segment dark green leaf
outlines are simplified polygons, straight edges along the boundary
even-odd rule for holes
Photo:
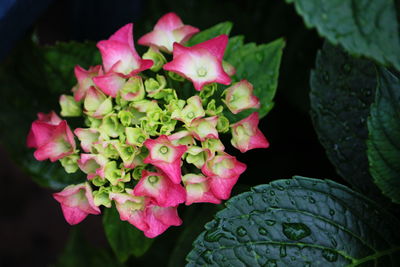
[[[322,36],[327,38],[332,44],[340,44],[349,52],[354,55],[361,55],[366,56],[386,65],[391,64],[400,70],[400,44],[396,10],[393,0],[333,0],[329,1],[321,0],[286,0],[294,3],[297,13],[301,15],[308,27],[315,27]]]
[[[120,220],[118,211],[113,207],[111,208],[105,209],[103,217],[103,225],[105,230],[106,236],[114,252],[117,256],[120,261],[124,262],[132,255],[136,257],[142,256],[150,247],[153,241],[153,239],[146,238],[142,232],[127,222]]]
[[[376,197],[380,194],[369,173],[368,161],[366,151],[366,140],[368,136],[367,121],[370,106],[373,101],[376,88],[376,74],[374,64],[369,61],[353,58],[340,49],[326,43],[323,48],[318,54],[316,62],[316,68],[311,75],[311,87],[310,98],[312,119],[321,144],[323,145],[330,160],[336,168],[338,173],[358,190],[372,197]]]
[[[228,22],[223,22],[216,25],[208,29],[202,31],[198,33],[189,40],[187,44],[188,46],[192,46],[205,41],[213,38],[223,34],[229,35],[233,25],[231,22],[227,21]]]
[[[256,45],[255,43],[250,43],[244,44],[244,38],[241,36],[236,36],[229,39],[229,43],[225,53],[225,60],[231,64],[236,68],[236,73],[233,77],[232,82],[236,82],[245,79],[252,83],[254,88],[254,93],[260,100],[261,106],[258,111],[261,119],[273,108],[273,99],[275,95],[278,83],[279,70],[283,49],[285,45],[285,41],[283,39],[279,39],[267,44]],[[231,122],[237,121],[246,117],[255,110],[246,110],[236,115],[234,115],[227,109],[224,115],[228,117]]]
[[[98,248],[89,243],[84,239],[83,235],[78,228],[73,228],[70,233],[70,237],[63,253],[61,256],[57,265],[59,267],[102,267],[117,266],[115,267],[123,266],[112,256],[110,252],[102,248]]]
[[[206,225],[206,231],[202,233],[194,243],[194,248],[187,258],[189,266],[319,266],[327,267],[332,266],[398,266],[400,255],[398,221],[373,202],[344,186],[329,180],[323,180],[300,177],[295,177],[292,179],[275,181],[267,185],[261,185],[254,188],[249,192],[238,195],[227,202],[227,208],[218,213],[213,221]]]
[[[400,83],[399,76],[394,74],[383,68],[378,71],[378,86],[374,103],[371,107],[371,113],[368,122],[369,137],[367,142],[368,148],[368,155],[370,170],[375,182],[385,195],[392,199],[393,202],[400,204]]]
[[[86,69],[91,66],[101,64],[101,59],[100,54],[94,43],[90,42],[81,43],[72,41],[67,43],[60,42],[53,46],[48,46],[41,48],[44,60],[43,64],[47,83],[47,88],[53,92],[60,94],[69,92],[72,87],[76,84],[76,79],[74,73],[74,68],[77,64]]]

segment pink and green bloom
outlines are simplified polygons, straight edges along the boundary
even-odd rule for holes
[[[173,60],[162,67],[168,71],[174,72],[192,81],[194,86],[197,91],[201,91],[206,84],[217,83],[228,85],[231,83],[231,77],[223,70],[222,61],[225,49],[228,42],[228,35],[221,35],[217,37],[191,47],[186,47],[174,42],[173,53]]]
[[[173,183],[178,184],[181,182],[181,159],[182,155],[186,152],[187,148],[185,145],[173,145],[166,135],[162,135],[156,139],[149,139],[144,142],[144,146],[145,145],[149,151],[149,155],[145,158],[144,163],[149,163],[153,165],[163,171],[169,178]]]
[[[269,148],[269,143],[266,138],[263,134],[258,128],[259,118],[257,112],[254,112],[246,118],[236,123],[231,126],[232,132],[232,138],[231,142],[233,146],[240,150],[243,153],[251,149],[258,148]]]
[[[246,80],[241,80],[241,81],[233,85],[226,89],[225,103],[229,109],[232,113],[236,114],[246,109],[253,108],[259,108],[260,104],[259,100],[253,93],[253,86]]]
[[[166,14],[159,19],[154,28],[153,31],[146,34],[139,39],[138,43],[145,46],[151,46],[156,47],[161,50],[168,53],[172,52],[174,43],[184,44],[193,35],[199,31],[199,29],[188,25],[184,25],[182,21],[176,14],[171,12]]]
[[[79,223],[83,220],[90,214],[96,215],[101,213],[100,209],[94,203],[92,192],[90,185],[86,182],[81,184],[68,186],[58,193],[54,193],[53,196],[61,205],[64,216],[66,220],[70,225],[74,225]]]

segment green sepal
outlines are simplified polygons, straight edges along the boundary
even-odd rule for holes
[[[218,132],[225,133],[229,131],[230,127],[230,123],[228,119],[224,116],[219,114],[216,128]]]
[[[203,142],[202,143],[202,148],[207,149],[208,149],[214,154],[216,152],[220,151],[224,151],[225,148],[222,142],[218,139],[207,139]]]
[[[125,191],[125,184],[124,182],[121,182],[117,183],[115,185],[111,185],[111,191],[114,193],[121,193]],[[124,181],[130,180],[130,178],[129,174],[125,174],[125,176],[123,180]]]
[[[73,96],[65,95],[61,95],[59,103],[60,103],[61,110],[60,114],[64,117],[77,117],[81,116],[82,112],[81,103],[76,101],[75,100]]]
[[[193,146],[189,148],[186,153],[186,162],[190,164],[194,164],[197,168],[201,169],[205,162],[206,158],[205,152],[201,147],[195,146]]]
[[[118,117],[121,122],[122,125],[128,127],[126,126],[130,126],[135,118],[131,111],[126,110],[122,110],[118,112]]]
[[[133,171],[132,174],[132,178],[135,180],[140,180],[142,176],[142,172],[145,168],[145,165],[140,165],[142,166],[136,166]]]
[[[144,82],[145,89],[148,94],[149,97],[152,97],[165,88],[167,83],[166,80],[165,76],[157,74],[156,77],[156,79],[152,78],[146,79]]]
[[[111,114],[103,118],[102,122],[99,128],[100,133],[106,135],[110,137],[117,138],[123,130],[123,128],[121,124],[119,123],[118,116],[115,114]]]
[[[110,188],[101,186],[99,189],[100,190],[93,191],[93,195],[94,203],[97,207],[98,206],[102,205],[108,208],[112,207],[111,206],[111,201],[109,198],[109,196]]]
[[[199,95],[203,102],[207,100],[209,98],[214,95],[214,94],[217,89],[218,85],[215,83],[210,83],[212,84],[205,85],[201,91],[200,91]]]
[[[126,140],[127,144],[134,145],[140,147],[142,146],[144,141],[149,138],[145,131],[144,132],[142,128],[138,128],[128,127],[126,129],[125,127]]]
[[[174,80],[177,81],[181,82],[185,80],[185,78],[174,72],[169,71],[167,72],[169,77]]]
[[[91,180],[92,184],[99,187],[100,186],[102,186],[106,184],[107,182],[107,180],[103,178],[99,177],[101,176],[97,176]]]
[[[67,173],[75,173],[78,169],[79,168],[77,162],[78,158],[79,160],[79,155],[75,154],[73,154],[59,160],[61,164],[64,168]]]
[[[207,105],[207,106],[205,111],[206,115],[210,116],[214,116],[218,115],[223,112],[223,108],[224,109],[222,105],[216,106],[216,102],[215,99],[211,99]]]
[[[145,93],[143,81],[141,77],[139,76],[134,76],[130,78],[129,78],[125,84],[121,89],[120,92],[120,96],[124,99],[128,101],[139,101],[143,99],[144,99]]]
[[[158,72],[163,66],[167,61],[164,56],[157,48],[151,47],[150,47],[147,52],[143,54],[142,58],[144,59],[148,59],[153,61],[153,66],[149,69],[152,70],[154,72]]]

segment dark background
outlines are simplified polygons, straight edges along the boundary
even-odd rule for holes
[[[35,33],[41,44],[52,44],[56,41],[85,40],[96,41],[106,39],[119,28],[129,22],[134,22],[134,40],[152,29],[158,18],[170,11],[176,12],[182,19],[184,23],[204,29],[223,21],[231,21],[235,24],[230,36],[245,35],[247,42],[267,43],[283,36],[287,41],[282,60],[279,82],[274,109],[260,123],[260,128],[271,143],[270,148],[263,150],[259,149],[248,152],[244,155],[235,154],[240,160],[248,165],[247,171],[240,179],[234,193],[245,190],[250,186],[297,175],[320,178],[327,178],[346,184],[335,172],[315,134],[308,111],[309,74],[313,67],[317,50],[322,46],[322,40],[314,30],[306,29],[301,19],[296,13],[293,6],[285,4],[283,0],[201,0],[158,1],[154,0],[84,1],[73,0],[45,1],[8,1],[0,1],[0,60],[7,57],[20,40]],[[6,151],[0,145],[0,173],[1,177],[0,196],[1,209],[0,234],[0,266],[46,266],[56,264],[66,244],[71,227],[64,221],[59,204],[51,197],[52,191],[38,186],[25,174],[18,169],[18,162],[13,162],[8,156]],[[173,227],[157,239],[152,250],[139,260],[129,260],[136,266],[165,266],[172,249],[176,238],[190,222],[191,206],[180,211],[185,224],[179,228]],[[101,216],[90,216],[83,222],[81,227],[87,239],[94,245],[108,248],[101,223]],[[190,247],[181,250],[183,259]],[[205,205],[200,208],[211,210],[210,206]],[[208,221],[211,215],[206,215],[203,220]],[[199,226],[194,234],[202,230]]]

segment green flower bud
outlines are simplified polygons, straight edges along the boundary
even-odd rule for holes
[[[136,156],[140,151],[136,148],[133,146],[119,143],[115,145],[115,147],[119,154],[123,162],[123,166],[126,168],[132,168],[135,166],[134,161],[134,159]]]
[[[98,206],[102,205],[108,208],[112,207],[111,206],[111,201],[109,198],[109,194],[110,188],[100,187],[99,190],[95,191],[93,191],[93,197],[95,205]]]
[[[200,91],[199,95],[203,102],[213,95],[214,94],[216,90],[218,85],[216,83],[212,83],[202,87],[204,88]]]
[[[125,184],[122,182],[117,183],[116,185],[112,185],[111,187],[111,191],[114,193],[121,193],[125,191]],[[129,179],[130,181],[130,177],[128,173]]]
[[[180,82],[185,80],[185,78],[174,72],[169,71],[167,72],[169,77],[174,80],[176,81],[180,81]]]
[[[145,95],[144,86],[142,79],[140,76],[134,76],[130,78],[127,81],[120,91],[120,94],[122,98],[128,101],[138,101],[143,99]]]
[[[168,112],[173,113],[175,111],[181,111],[184,107],[186,103],[186,101],[181,99],[173,99],[175,100],[171,100],[165,107],[166,108]]]
[[[146,92],[147,92],[149,97],[152,97],[158,93],[163,89],[164,89],[167,83],[166,84],[166,79],[164,76],[157,74],[156,77],[156,79],[152,78],[147,79],[144,83]]]
[[[116,148],[114,146],[120,142],[117,140],[110,140],[108,141],[104,141],[100,143],[94,144],[94,147],[98,154],[100,154],[105,157],[111,159],[117,159],[119,158],[119,154]]]
[[[186,161],[190,164],[194,164],[197,168],[201,169],[204,164],[206,160],[206,153],[201,147],[195,146],[191,146],[187,151]]]
[[[119,120],[120,120],[122,125],[125,126],[130,126],[132,123],[134,119],[134,116],[130,111],[126,110],[122,110],[120,112],[119,110],[118,116]]]
[[[103,118],[102,123],[99,128],[100,133],[108,136],[111,137],[117,138],[122,131],[123,131],[123,127],[122,126],[119,122],[118,118],[116,114],[112,114]]]
[[[91,87],[88,91],[86,97],[84,101],[84,107],[86,111],[85,113],[90,116],[97,118],[101,118],[108,114],[112,112],[112,101],[110,97],[106,97],[103,92],[93,87]]]
[[[60,98],[59,102],[61,107],[61,116],[66,117],[77,117],[81,115],[82,114],[81,103],[75,101],[73,96],[63,95],[61,95]]]
[[[97,176],[91,180],[92,184],[96,186],[102,186],[106,184],[107,182],[107,180],[103,178],[99,177],[101,176]]]
[[[132,176],[133,179],[136,180],[140,180],[142,176],[142,172],[145,168],[145,165],[140,165],[142,166],[136,166],[133,171]]]
[[[129,182],[130,180],[130,175],[126,175],[122,170],[117,167],[117,165],[116,161],[109,161],[109,162],[105,164],[104,171],[104,175],[107,180],[112,184],[110,185],[116,185],[120,182]]]
[[[218,139],[206,139],[206,140],[202,142],[202,148],[207,149],[209,149],[213,155],[216,152],[220,151],[224,151],[225,148],[221,141]]]
[[[205,114],[200,97],[198,96],[193,96],[187,99],[187,105],[181,110],[176,110],[172,112],[171,118],[180,120],[186,124],[186,125],[190,125],[191,123],[194,119],[203,117]]]
[[[135,102],[134,102],[129,105],[134,108],[140,112],[144,113],[148,113],[150,111],[159,109],[160,111],[160,108],[155,100],[143,100]]]
[[[88,116],[85,119],[85,125],[86,125],[90,128],[96,129],[99,128],[102,122],[102,120],[100,119],[98,119]]]
[[[155,72],[158,72],[163,66],[167,61],[164,56],[157,48],[151,47],[150,47],[147,52],[143,54],[142,58],[145,59],[149,59],[153,61],[153,66],[149,69]]]
[[[229,121],[225,116],[219,114],[216,128],[218,132],[225,133],[229,131],[230,122]]]
[[[215,116],[219,114],[223,111],[223,106],[219,105],[217,108],[215,99],[211,99],[207,106],[205,113],[209,116]]]
[[[136,146],[141,147],[146,139],[148,139],[148,135],[140,128],[127,127],[126,129],[125,127],[126,140],[127,144]]]
[[[79,168],[77,162],[77,161],[79,158],[80,157],[76,154],[71,154],[73,155],[70,155],[61,159],[60,160],[61,165],[62,165],[67,173],[75,173],[78,169]]]

